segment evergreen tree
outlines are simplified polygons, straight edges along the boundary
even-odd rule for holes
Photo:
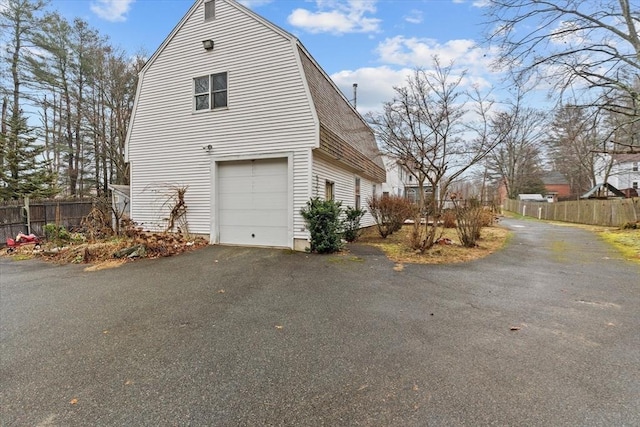
[[[16,198],[23,196],[36,196],[49,194],[53,191],[51,183],[51,176],[44,171],[40,160],[43,149],[39,145],[33,128],[28,125],[22,106],[27,97],[22,87],[24,81],[29,79],[28,67],[25,66],[29,55],[27,47],[31,44],[39,30],[40,16],[45,4],[42,0],[7,0],[3,8],[0,8],[0,26],[6,46],[6,61],[2,61],[8,68],[9,79],[2,81],[3,90],[2,123],[0,134],[0,146],[2,154],[0,158],[0,195],[3,199]]]
[[[17,118],[13,117],[9,118],[6,124],[7,132],[0,135],[0,139],[4,152],[4,164],[0,176],[0,200],[17,199],[25,196],[36,197],[47,197],[55,193],[52,177],[42,160],[43,146],[37,144],[33,127],[28,126],[26,119],[20,111]]]

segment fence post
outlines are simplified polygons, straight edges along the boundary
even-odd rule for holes
[[[25,214],[25,218],[27,230],[27,234],[31,234],[30,213],[30,208],[29,197],[25,195],[24,200],[24,204],[23,209]]]

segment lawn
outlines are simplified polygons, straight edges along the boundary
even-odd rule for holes
[[[405,225],[400,231],[396,232],[384,239],[380,237],[376,227],[371,227],[365,230],[357,242],[381,248],[390,260],[398,263],[447,264],[472,261],[486,256],[502,248],[510,237],[510,233],[507,229],[497,225],[483,228],[477,246],[473,248],[467,248],[460,245],[458,236],[455,228],[449,228],[441,229],[444,233],[442,237],[450,240],[453,244],[437,244],[423,254],[410,248],[408,241],[413,225]]]

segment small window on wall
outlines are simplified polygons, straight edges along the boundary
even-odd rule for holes
[[[373,184],[372,187],[372,196],[375,197],[376,195],[377,190],[376,185],[377,184]]]
[[[215,19],[215,0],[209,0],[204,3],[204,7],[205,21],[207,21]]]
[[[334,182],[329,181],[325,181],[325,200],[329,201],[334,200]]]
[[[355,207],[356,209],[360,209],[361,203],[360,184],[360,178],[355,178]]]
[[[199,111],[224,107],[227,107],[227,74],[225,71],[224,73],[220,73],[194,78],[195,111]]]
[[[638,184],[639,186],[638,182],[634,182],[633,181],[632,186],[634,189],[638,189],[639,188]]]
[[[638,171],[639,169],[639,163],[637,162],[633,162],[632,167],[632,171]]]

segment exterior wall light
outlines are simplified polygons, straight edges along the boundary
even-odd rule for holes
[[[202,42],[204,49],[208,51],[213,50],[214,46],[214,44],[213,40],[209,39],[203,41]]]

